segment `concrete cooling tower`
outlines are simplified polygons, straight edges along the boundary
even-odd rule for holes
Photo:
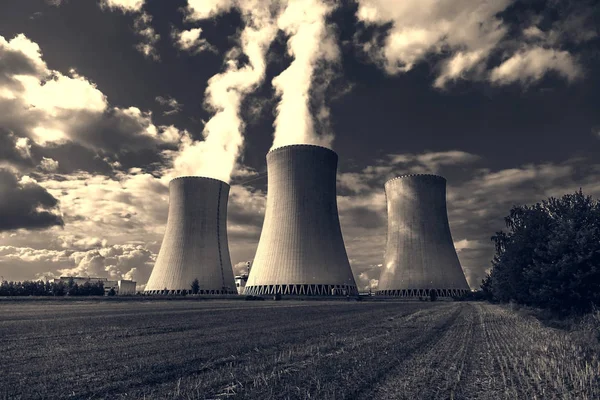
[[[172,180],[169,186],[169,209],[166,229],[161,247],[154,267],[144,292],[148,294],[177,294],[191,291],[192,281],[199,279],[199,294],[237,294],[229,252],[226,226],[229,185],[219,180],[201,177],[180,177]]]
[[[454,247],[447,215],[446,198],[446,181],[443,177],[434,175],[405,175],[386,181],[385,188],[387,201],[388,225],[387,244],[377,294],[385,296],[416,297],[430,295],[430,291],[435,290],[437,295],[441,297],[455,296],[467,292],[469,288]]]
[[[311,145],[291,145],[272,150],[267,154],[268,190],[265,219],[255,258],[246,286],[246,295],[288,294],[293,295],[354,295],[358,293],[347,256],[339,222],[336,195],[337,154],[327,148]]]

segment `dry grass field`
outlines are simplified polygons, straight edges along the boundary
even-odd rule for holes
[[[122,301],[0,302],[0,399],[44,399],[61,398],[84,399],[498,399],[600,399],[600,355],[571,333],[542,326],[537,320],[498,306],[476,303],[263,301],[253,302],[219,300],[205,301]]]

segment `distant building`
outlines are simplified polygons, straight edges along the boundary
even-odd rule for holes
[[[238,294],[241,295],[245,294],[245,288],[248,278],[251,266],[251,262],[248,261],[246,264],[246,272],[240,274],[235,276],[235,283]]]
[[[243,274],[235,276],[235,282],[238,293],[238,294],[243,295],[245,291],[246,281],[247,283],[248,278],[248,274]]]
[[[105,295],[108,295],[112,288],[116,295],[132,295],[136,294],[136,281],[128,280],[108,280],[108,278],[92,277],[62,277],[54,279],[54,283],[64,282],[62,283],[67,284],[71,278],[75,284],[82,285],[86,283],[95,284],[102,282],[103,284]]]
[[[135,295],[136,293],[136,281],[128,280],[119,280],[118,283],[118,289],[117,294],[120,295]]]

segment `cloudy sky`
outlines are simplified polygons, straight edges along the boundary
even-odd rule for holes
[[[386,241],[385,180],[404,173],[437,173],[447,177],[449,220],[459,257],[471,286],[477,287],[494,254],[489,237],[503,227],[503,219],[513,204],[532,203],[581,188],[588,194],[600,197],[600,6],[597,1],[537,0],[100,0],[3,0],[0,9],[0,274],[4,279],[20,280],[69,274],[133,278],[142,286],[147,281],[162,239],[168,208],[168,181],[178,175],[204,175],[231,182],[228,229],[233,264],[253,259],[262,226],[266,196],[265,155],[272,147],[302,142],[332,147],[339,155],[338,200],[342,230],[353,270],[361,289],[376,285]]]

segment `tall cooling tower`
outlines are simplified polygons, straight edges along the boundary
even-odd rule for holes
[[[265,219],[254,262],[247,281],[245,293],[249,295],[281,294],[300,295],[330,295],[357,294],[357,290],[345,249],[339,222],[336,195],[337,154],[327,148],[311,145],[290,145],[270,151],[267,156],[268,190]]]
[[[229,185],[219,180],[202,177],[181,177],[171,180],[169,187],[169,211],[165,235],[153,270],[145,289],[146,294],[177,294],[191,291],[192,281],[199,279],[199,294],[236,294],[232,266],[228,246],[226,221]]]
[[[385,189],[387,201],[388,225],[387,244],[377,294],[387,296],[413,297],[418,296],[429,296],[431,290],[435,290],[437,295],[443,297],[459,295],[470,290],[455,250],[448,221],[446,203],[446,181],[442,176],[417,174],[397,177],[386,182]]]

